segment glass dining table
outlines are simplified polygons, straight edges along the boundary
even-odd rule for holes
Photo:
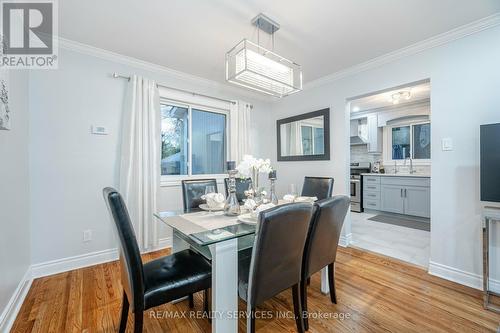
[[[155,213],[155,217],[173,229],[173,253],[187,248],[191,248],[203,255],[206,259],[211,261],[212,267],[212,332],[229,333],[234,333],[238,331],[238,252],[253,248],[256,229],[256,224],[241,223],[237,217],[224,216],[223,212],[209,212],[205,211],[189,213],[174,211]],[[329,293],[326,270],[322,271],[321,292]]]

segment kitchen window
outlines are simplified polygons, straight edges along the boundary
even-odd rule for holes
[[[402,126],[394,126],[390,128],[389,139],[390,142],[391,160],[403,160],[410,157],[415,160],[430,160],[431,156],[431,151],[430,122],[413,124]]]
[[[187,104],[180,104],[163,101],[161,105],[161,172],[162,178],[186,178],[186,176],[209,175],[219,175],[225,172],[224,167],[227,156],[227,137],[228,111]]]

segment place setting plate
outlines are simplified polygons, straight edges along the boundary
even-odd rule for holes
[[[256,225],[257,223],[257,217],[253,217],[251,213],[245,213],[247,214],[242,214],[237,217],[239,218],[237,218],[239,222],[252,225]]]
[[[210,208],[208,204],[201,204],[200,203],[199,208],[205,211],[211,211],[213,212],[222,211],[224,210],[224,206],[214,207]]]

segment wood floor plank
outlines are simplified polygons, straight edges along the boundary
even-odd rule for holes
[[[437,332],[495,332],[499,326],[500,314],[482,309],[482,295],[480,291],[429,275],[425,270],[398,260],[354,248],[339,248],[336,267],[336,280],[338,304],[332,304],[328,295],[320,293],[320,275],[315,273],[308,291],[308,303],[311,316],[309,333],[348,332],[406,333]],[[122,290],[118,262],[111,262],[38,279],[34,281],[11,331],[15,333],[51,332],[94,333],[117,332],[121,305]],[[202,294],[198,292],[195,296],[195,308],[191,310],[186,302],[163,305],[144,312],[144,332],[211,332],[211,326],[207,319],[201,316],[203,303]],[[260,319],[256,321],[257,332],[296,332],[291,292],[286,291],[266,302],[256,310],[272,313],[272,318]],[[144,262],[169,254],[168,249],[143,255]],[[166,318],[160,316],[169,313],[187,314],[186,318]],[[242,333],[246,331],[246,318],[240,318],[238,331]],[[127,332],[131,332],[134,318],[129,314]],[[239,309],[243,313],[247,306],[240,300]]]

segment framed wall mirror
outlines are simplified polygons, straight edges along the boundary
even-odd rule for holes
[[[329,108],[304,114],[283,119],[277,120],[277,150],[278,154],[277,161],[300,161],[323,160],[330,160],[330,133]]]

